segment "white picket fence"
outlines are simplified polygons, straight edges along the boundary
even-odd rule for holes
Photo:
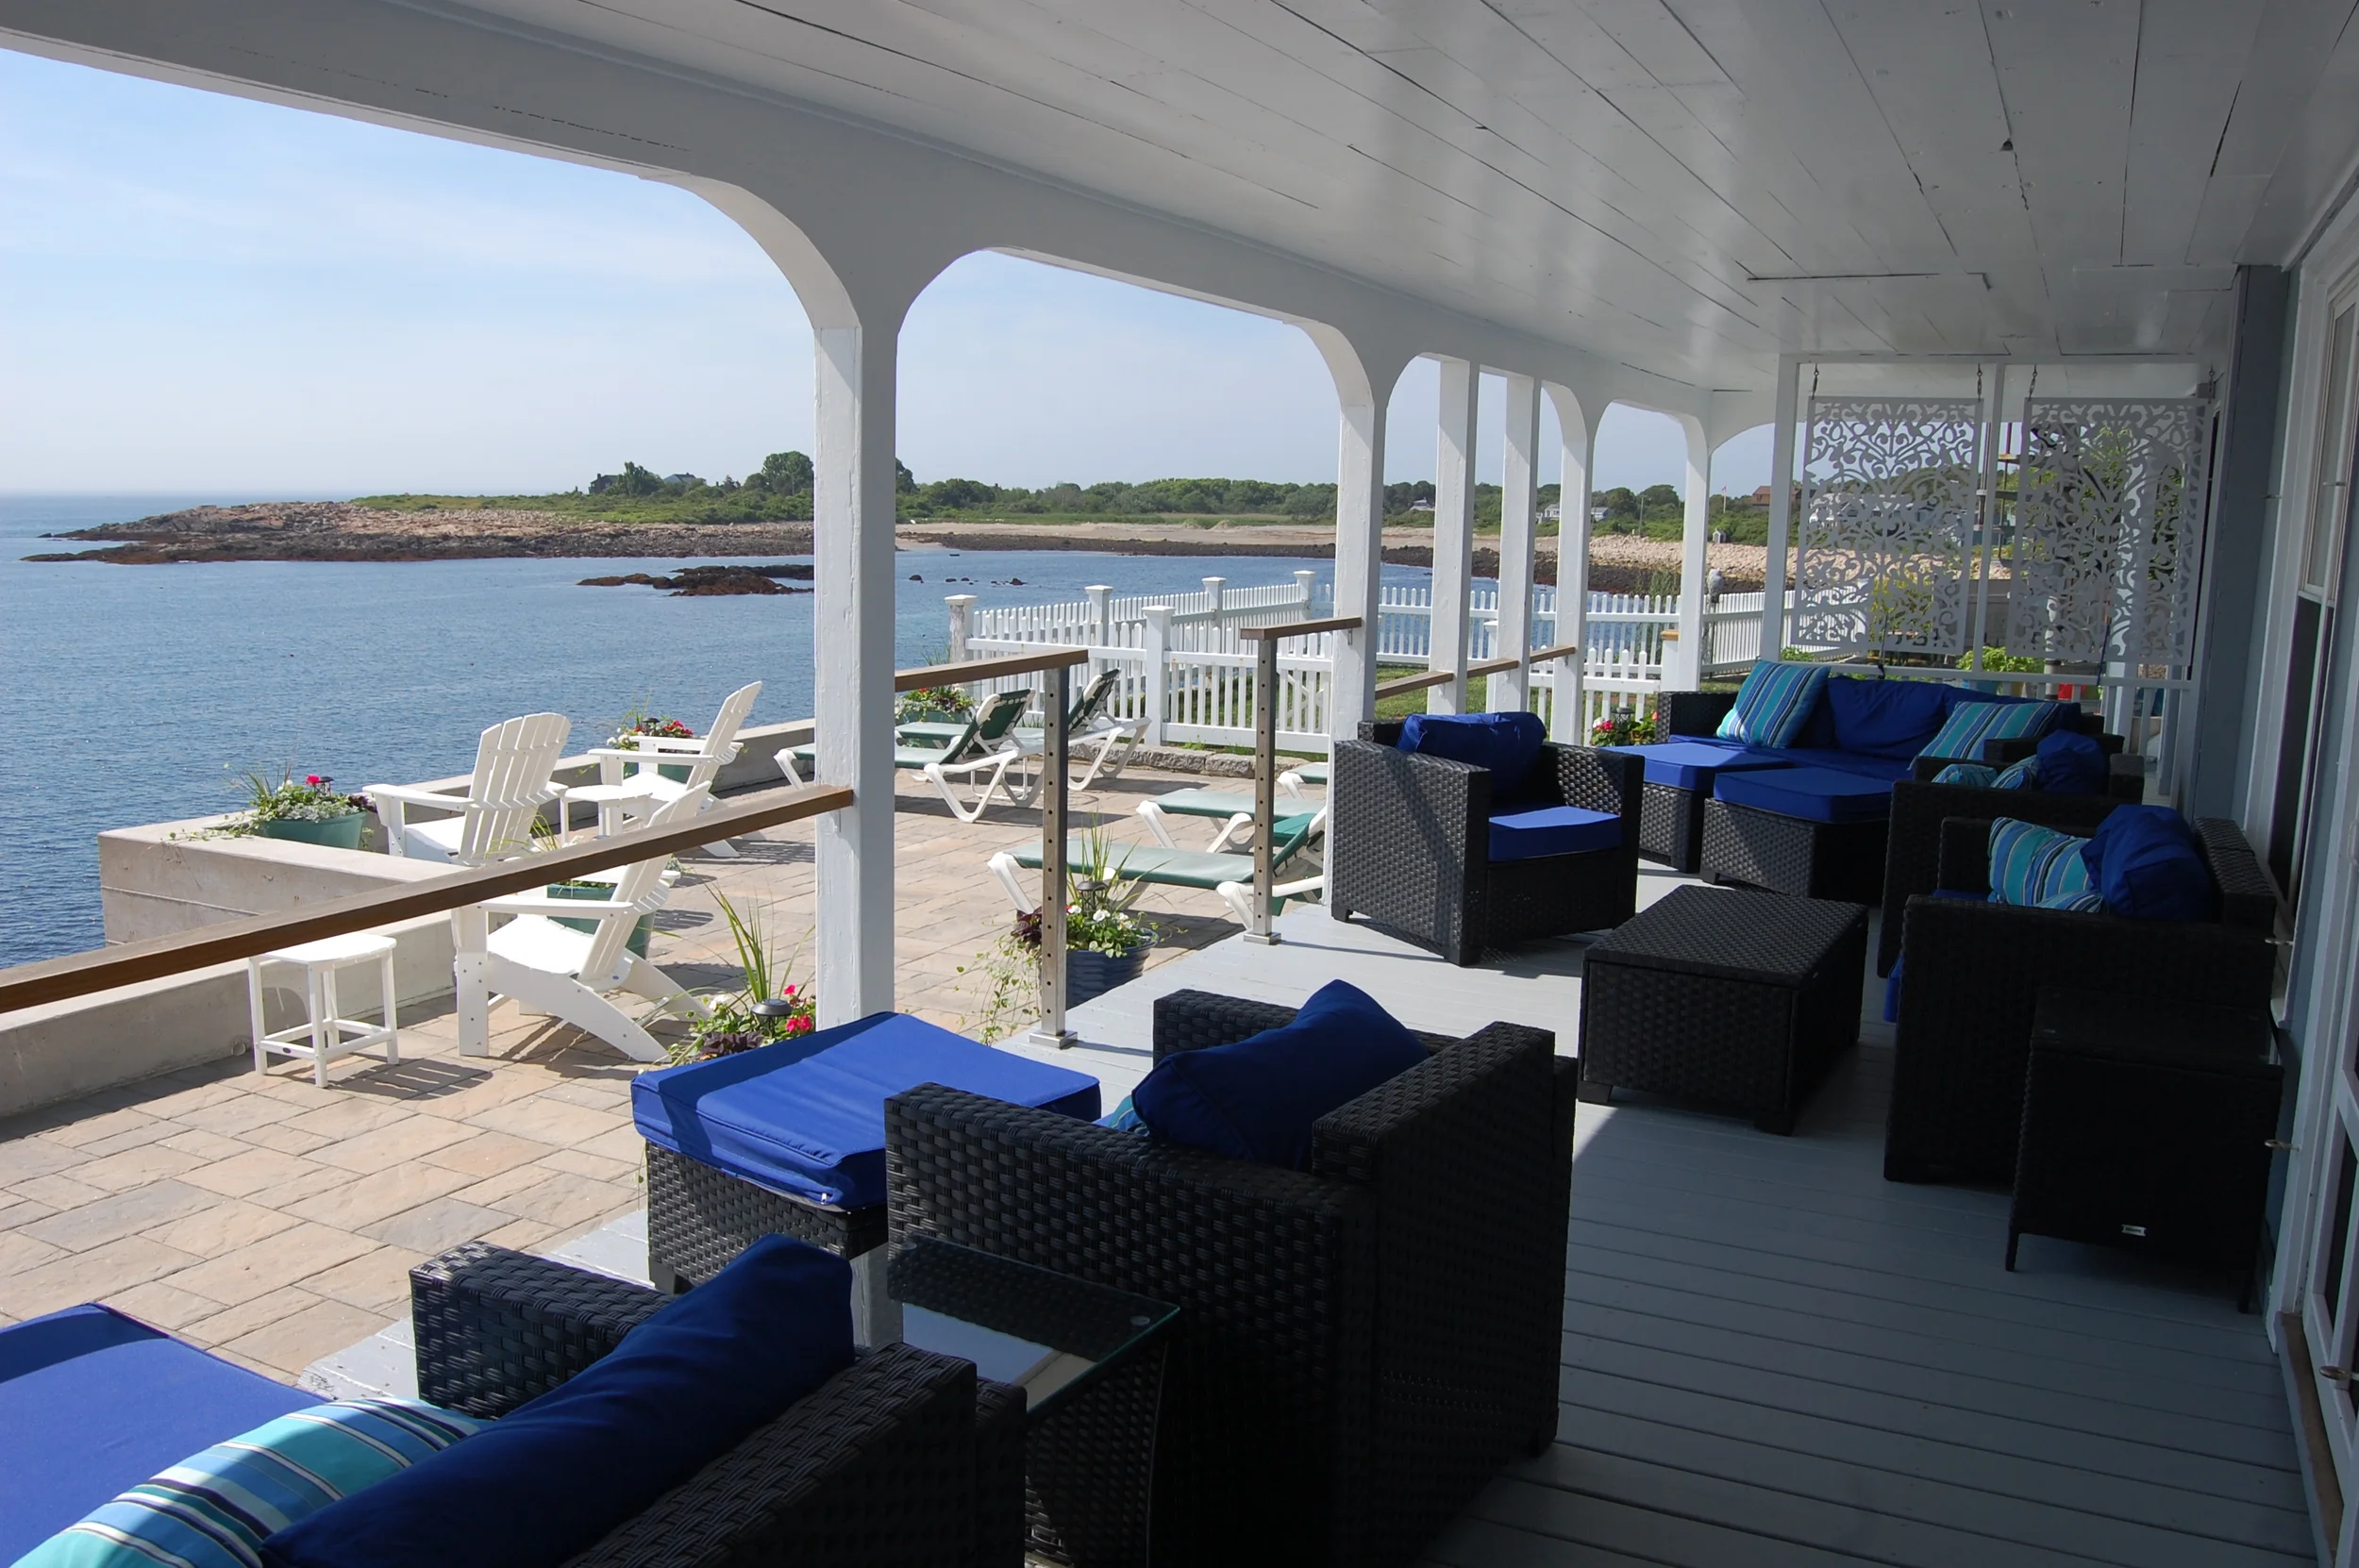
[[[1286,584],[1237,590],[1212,576],[1201,593],[1114,596],[1110,588],[1091,587],[1083,602],[981,609],[971,594],[948,597],[950,657],[953,662],[1052,644],[1089,646],[1093,660],[1074,675],[1075,690],[1109,666],[1122,673],[1110,710],[1117,717],[1144,721],[1148,742],[1241,745],[1252,743],[1254,658],[1240,629],[1320,614],[1327,593],[1307,570]],[[1679,622],[1676,595],[1591,594],[1578,723],[1556,723],[1557,693],[1564,674],[1558,662],[1534,666],[1528,705],[1560,736],[1577,737],[1617,709],[1650,716],[1665,680],[1664,633]],[[1280,748],[1316,753],[1327,747],[1332,690],[1333,634],[1286,640],[1280,646],[1278,728]],[[1430,652],[1430,590],[1389,585],[1381,590],[1378,637],[1379,665],[1426,667]],[[1722,594],[1705,612],[1702,676],[1749,666],[1759,648],[1762,595]],[[1497,658],[1497,591],[1481,589],[1470,602],[1469,662]],[[1557,607],[1554,588],[1536,587],[1534,645],[1553,645]]]

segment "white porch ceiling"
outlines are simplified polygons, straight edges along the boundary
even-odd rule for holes
[[[2234,263],[2284,261],[2344,180],[2359,134],[2359,0],[472,0],[474,8],[782,94],[1273,247],[1447,307],[1694,384],[1765,387],[1778,351],[2209,356],[2225,341]]]

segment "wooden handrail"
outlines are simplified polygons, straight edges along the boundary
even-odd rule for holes
[[[1451,672],[1444,670],[1424,673],[1415,676],[1397,677],[1391,680],[1380,682],[1375,689],[1375,695],[1380,698],[1424,690],[1448,683],[1454,678]]]
[[[216,924],[164,938],[104,948],[0,970],[0,1013],[180,974],[303,942],[361,931],[563,881],[848,807],[855,797],[847,787],[813,784],[712,809],[664,829],[644,828],[514,860],[501,861],[390,889],[369,892],[292,909]]]
[[[1364,625],[1363,618],[1355,616],[1345,616],[1261,626],[1241,627],[1238,634],[1241,640],[1253,641],[1305,636],[1330,631],[1357,629]]]
[[[895,676],[895,690],[898,694],[943,685],[962,685],[1082,664],[1094,657],[1091,649],[1084,647],[1056,647],[1036,653],[926,666],[897,671]]]
[[[1533,651],[1530,656],[1531,661],[1536,664],[1564,658],[1583,655],[1586,651],[1581,643],[1562,643]]]
[[[1449,671],[1430,671],[1414,676],[1397,677],[1378,684],[1375,694],[1380,698],[1419,691],[1446,684],[1454,677]],[[1522,658],[1502,658],[1470,664],[1465,672],[1468,677],[1497,674],[1519,668],[1523,661]],[[1533,664],[1583,653],[1581,645],[1566,643],[1533,651],[1529,657]]]

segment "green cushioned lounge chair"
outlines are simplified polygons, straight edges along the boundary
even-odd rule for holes
[[[975,823],[1003,789],[1012,803],[1021,803],[1031,792],[1009,781],[1009,771],[1024,761],[1027,755],[1012,737],[1015,723],[1032,698],[1030,689],[1001,692],[982,702],[946,747],[896,745],[894,756],[895,768],[920,772],[936,786],[959,821]],[[782,773],[798,785],[815,778],[816,745],[805,745],[779,750],[775,758]],[[952,785],[953,776],[971,786],[979,778],[980,790],[971,803],[962,801]]]
[[[1218,892],[1243,923],[1249,913],[1253,869],[1253,854],[1183,850],[1158,844],[1112,846],[1108,856],[1110,867],[1122,878],[1135,884],[1131,897],[1150,885]],[[1017,872],[1041,868],[1041,845],[1035,841],[995,853],[987,864],[1019,911],[1029,911],[1040,905],[1036,892],[1029,897]],[[1273,871],[1281,871],[1324,833],[1327,812],[1322,809],[1278,818],[1274,823]],[[1274,906],[1324,890],[1324,874],[1273,886]],[[1083,839],[1068,840],[1067,867],[1088,864],[1092,848]]]

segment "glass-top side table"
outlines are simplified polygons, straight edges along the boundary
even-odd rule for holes
[[[1028,1550],[1038,1556],[1088,1568],[1147,1562],[1155,1443],[1166,1352],[1178,1307],[944,1242],[918,1238],[900,1246],[888,1267],[888,1291],[902,1308],[902,1338],[912,1345],[974,1361],[981,1377],[1019,1387],[1027,1393],[1026,1486]]]

